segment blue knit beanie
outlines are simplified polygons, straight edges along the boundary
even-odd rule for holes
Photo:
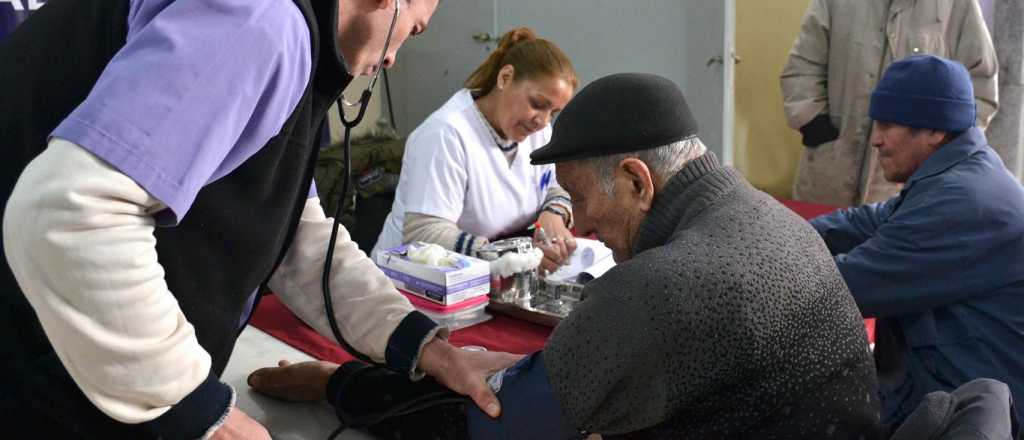
[[[953,132],[961,132],[975,126],[976,108],[970,75],[961,63],[930,55],[915,55],[894,62],[887,68],[871,96],[869,115],[873,120],[898,124],[916,128],[925,128]]]

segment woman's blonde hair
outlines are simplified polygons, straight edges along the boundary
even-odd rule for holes
[[[522,27],[510,30],[503,35],[497,47],[479,67],[469,76],[464,85],[478,96],[484,96],[491,92],[495,86],[499,72],[506,65],[513,66],[515,80],[543,78],[563,78],[570,82],[575,91],[578,84],[577,75],[569,59],[562,50],[548,40],[538,38],[530,28]]]

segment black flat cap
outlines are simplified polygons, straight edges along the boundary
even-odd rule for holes
[[[697,135],[697,125],[681,91],[671,80],[652,74],[635,73],[611,74],[596,80],[581,90],[570,102],[556,120],[549,143],[531,154],[531,163],[535,165],[559,162],[645,150],[665,145]]]

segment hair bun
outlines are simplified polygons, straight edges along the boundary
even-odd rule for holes
[[[567,56],[556,46],[546,39],[538,38],[534,31],[526,27],[518,27],[505,32],[494,49],[464,83],[465,87],[473,92],[475,97],[485,96],[495,88],[500,73],[506,65],[514,68],[514,80],[547,77],[559,77],[570,81],[574,90],[578,84],[575,71]]]
[[[520,42],[533,40],[537,39],[536,34],[530,29],[526,27],[517,27],[505,33],[500,40],[496,51],[505,51]]]

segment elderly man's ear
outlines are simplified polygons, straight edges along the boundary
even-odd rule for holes
[[[616,179],[625,191],[629,191],[624,196],[623,202],[630,203],[645,213],[650,210],[655,195],[656,178],[652,173],[646,163],[636,158],[628,158],[621,161],[616,169]]]

